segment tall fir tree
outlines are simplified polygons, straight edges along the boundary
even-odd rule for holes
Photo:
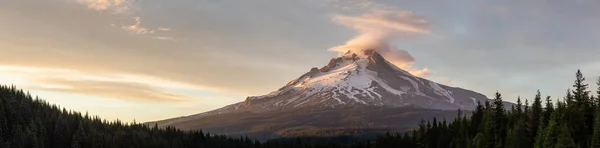
[[[499,146],[502,147],[503,145],[503,141],[505,141],[506,133],[506,123],[507,121],[505,113],[504,102],[503,102],[501,94],[497,91],[494,98],[492,116],[493,119],[492,122],[492,129],[493,127],[492,135],[493,139],[494,139],[492,144],[495,146]]]
[[[600,148],[600,101],[595,101],[596,107],[594,119],[593,132],[592,134],[590,147],[595,148]],[[597,99],[600,99],[600,78],[599,78],[597,83],[598,87],[596,92],[599,98]]]
[[[544,136],[540,142],[541,146],[539,145],[537,145],[541,148],[548,148],[553,147],[556,145],[558,132],[558,120],[556,116],[558,116],[557,113],[554,113],[551,118],[547,127],[545,128],[543,136]]]
[[[591,145],[589,145],[593,148],[600,148],[600,104],[598,104],[596,109],[595,120],[594,119],[593,133],[591,139]]]
[[[534,134],[537,133],[538,127],[541,119],[542,116],[543,118],[541,94],[539,90],[538,90],[536,95],[535,96],[531,109],[532,110],[530,115],[531,119],[530,127],[528,128],[530,132]]]
[[[546,130],[546,123],[544,121],[540,121],[538,132],[536,133],[533,145],[533,148],[543,148],[544,141],[546,137],[545,138]]]
[[[583,148],[588,146],[588,142],[589,134],[590,130],[585,130],[592,126],[593,118],[589,117],[594,115],[591,109],[589,98],[588,84],[585,84],[585,78],[579,69],[576,73],[576,79],[574,83],[572,92],[573,96],[573,100],[572,104],[568,104],[567,110],[567,114],[568,124],[570,129],[573,133],[573,137],[575,141],[579,146]]]
[[[600,77],[599,77],[596,83],[597,85],[598,86],[599,86],[596,91],[596,104],[600,104]]]
[[[566,124],[563,124],[559,126],[557,141],[555,146],[553,147],[558,148],[576,148],[578,147],[575,142],[571,136],[570,130]]]
[[[588,88],[588,84],[585,84],[585,82],[586,78],[585,78],[580,70],[579,69],[576,73],[576,79],[573,85],[574,90],[572,90],[573,96],[576,102],[577,102],[577,106],[581,106],[588,101],[589,93],[587,90]]]
[[[552,101],[550,96],[547,96],[546,99],[545,112],[542,114],[544,114],[543,119],[544,117],[543,122],[543,124],[547,125],[549,120],[550,120],[551,115],[554,111],[554,106],[553,101]]]
[[[527,136],[525,122],[526,122],[524,118],[520,118],[522,119],[519,121],[517,121],[517,123],[510,131],[508,137],[507,135],[506,147],[509,148],[529,148],[530,142],[528,139],[529,137]]]
[[[80,122],[75,133],[73,136],[73,141],[72,139],[71,144],[72,148],[80,148],[85,147],[84,142],[86,138],[85,134],[86,132],[83,127],[83,124],[81,123]]]

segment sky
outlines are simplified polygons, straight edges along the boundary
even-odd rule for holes
[[[354,46],[365,41],[384,41],[386,47],[393,47],[388,51],[403,53],[398,65],[412,73],[443,84],[473,90],[491,97],[498,90],[506,100],[514,102],[519,95],[524,99],[531,99],[537,90],[556,99],[561,98],[572,84],[576,70],[581,69],[595,91],[595,82],[600,75],[600,42],[596,41],[600,36],[600,1],[590,0],[561,1],[557,0],[506,1],[484,0],[432,1],[428,0],[170,0],[0,0],[0,83],[16,85],[47,101],[73,110],[85,112],[108,119],[119,119],[125,121],[152,121],[204,112],[244,100],[248,96],[267,94],[315,67],[321,67],[338,54],[336,47]]]

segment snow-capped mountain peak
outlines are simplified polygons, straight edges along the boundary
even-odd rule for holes
[[[339,57],[332,58],[328,64],[320,68],[314,68],[277,90],[266,95],[249,97],[243,102],[231,105],[208,113],[223,113],[243,111],[264,112],[302,107],[331,108],[342,106],[355,106],[359,105],[376,106],[402,107],[409,106],[429,109],[452,110],[460,109],[467,110],[475,109],[478,101],[483,101],[487,99],[484,95],[471,91],[439,84],[413,75],[389,62],[375,50],[364,50],[357,52],[350,51]]]
[[[389,131],[388,127],[401,130],[417,125],[421,119],[434,117],[451,119],[455,117],[457,109],[472,110],[476,108],[478,102],[483,102],[487,100],[484,95],[464,89],[447,86],[414,76],[390,63],[382,56],[373,50],[347,52],[339,57],[331,59],[328,64],[320,68],[312,68],[306,73],[277,90],[265,95],[248,97],[245,101],[229,105],[219,109],[199,114],[155,122],[162,126],[174,126],[184,129],[201,129],[214,132],[245,135],[250,134],[263,136],[286,135],[282,133],[312,131],[316,129],[345,127],[355,129],[359,127],[370,129],[381,129],[385,131]]]

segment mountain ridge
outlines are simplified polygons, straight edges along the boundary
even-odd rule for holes
[[[341,127],[352,125],[347,123],[335,121],[326,121],[331,119],[346,120],[352,114],[362,114],[356,120],[347,121],[353,123],[365,123],[369,124],[359,124],[363,129],[371,125],[388,126],[395,130],[405,129],[417,124],[420,119],[431,117],[453,118],[456,114],[456,110],[474,110],[478,103],[488,100],[485,95],[461,88],[448,86],[415,76],[391,63],[376,51],[371,49],[358,52],[348,52],[341,56],[331,59],[328,64],[320,68],[313,68],[296,79],[290,81],[284,86],[268,94],[260,96],[249,96],[244,101],[226,106],[215,110],[193,115],[154,122],[160,126],[173,126],[185,129],[204,129],[214,132],[226,134],[244,134],[277,135],[276,132],[288,129],[301,128],[305,126],[289,122],[294,121],[307,124],[315,122],[320,124],[309,126],[322,128]],[[341,117],[319,118],[315,112],[320,112],[338,115]],[[383,119],[371,119],[368,114],[375,114]],[[390,122],[386,120],[398,120],[408,124],[399,124],[395,122]],[[414,114],[405,114],[398,116],[398,112],[392,111],[400,111]],[[299,113],[297,120],[288,117]],[[203,120],[210,120],[221,121],[222,123],[207,122]],[[272,127],[264,127],[264,125],[272,125]],[[310,121],[312,120],[327,120],[325,121]],[[271,120],[270,118],[283,120]]]

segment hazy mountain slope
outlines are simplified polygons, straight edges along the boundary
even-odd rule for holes
[[[452,119],[457,115],[457,111],[449,111],[431,110],[408,107],[404,108],[397,108],[366,106],[358,107],[342,107],[334,109],[321,109],[299,108],[277,111],[260,113],[246,112],[224,114],[188,120],[183,121],[176,119],[166,120],[157,123],[160,125],[173,125],[183,130],[197,129],[201,126],[203,131],[215,132],[220,134],[233,135],[249,135],[255,138],[263,139],[267,139],[279,137],[288,137],[302,135],[323,135],[328,132],[360,134],[367,133],[383,133],[387,131],[403,131],[413,127],[419,123],[423,119],[432,119],[435,117],[442,119]]]

